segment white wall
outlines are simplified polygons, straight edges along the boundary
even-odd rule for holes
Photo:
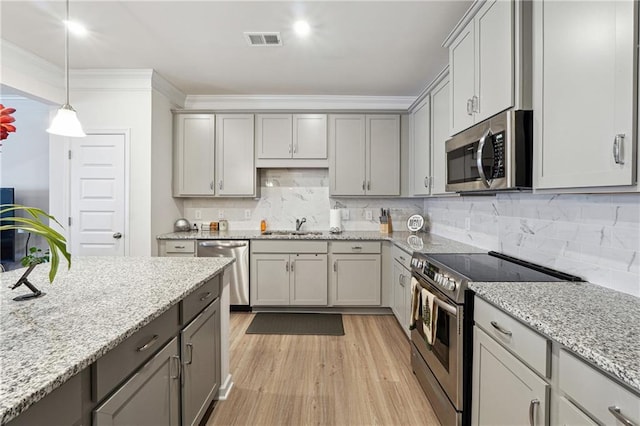
[[[183,199],[172,197],[172,116],[171,109],[176,107],[165,95],[153,89],[152,96],[152,115],[151,178],[151,212],[150,216],[151,224],[151,235],[153,239],[157,235],[173,231],[173,224],[178,218],[182,217]],[[158,252],[156,242],[151,241],[151,254],[155,256]]]
[[[495,197],[462,197],[425,199],[424,206],[433,233],[490,250],[494,250],[549,267],[580,276],[591,282],[640,297],[640,194],[563,195],[513,194],[500,194]],[[470,230],[464,228],[467,218],[470,222]]]
[[[15,96],[1,99],[5,107],[11,107],[17,109],[13,115],[15,119],[16,133],[10,133],[8,138],[2,141],[3,145],[0,149],[0,186],[15,188],[15,203],[49,211],[49,138],[45,130],[48,125],[50,107],[40,102],[24,98],[21,99]],[[16,260],[22,258],[25,252],[26,234],[16,234]],[[29,241],[29,246],[47,247],[46,243],[39,237],[33,235]]]

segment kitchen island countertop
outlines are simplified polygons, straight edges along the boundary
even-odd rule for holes
[[[234,261],[228,258],[94,257],[73,257],[71,269],[67,270],[66,264],[62,264],[53,283],[48,282],[49,265],[42,265],[33,271],[28,279],[47,295],[40,298],[21,302],[12,301],[13,297],[28,292],[24,285],[12,291],[6,287],[17,281],[26,269],[21,269],[0,274],[2,285],[0,291],[0,362],[2,373],[0,384],[0,424],[6,423],[52,391],[191,293]]]
[[[515,318],[565,347],[640,394],[640,298],[586,282],[493,282],[489,283],[471,282],[468,287],[478,296],[506,312]]]

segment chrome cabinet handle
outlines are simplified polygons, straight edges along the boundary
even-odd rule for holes
[[[370,181],[367,181],[367,190],[370,190],[371,188],[371,186]]]
[[[529,412],[529,420],[530,426],[534,426],[535,424],[535,406],[540,404],[540,402],[538,399],[534,399],[530,401]]]
[[[620,408],[616,406],[612,406],[608,407],[609,412],[621,423],[626,426],[637,426],[636,424],[632,422],[632,421],[622,414]]]
[[[170,378],[173,379],[180,379],[182,367],[179,356],[171,356],[170,359],[176,361],[176,375],[174,376],[170,374]]]
[[[622,145],[624,141],[625,135],[626,134],[617,134],[614,139],[613,150],[613,154],[615,163],[618,164],[623,165],[624,163],[625,162],[621,159],[621,155]]]
[[[113,238],[116,239],[120,239],[122,238],[122,234],[119,232],[117,232],[113,234]]]
[[[425,188],[429,188],[430,184],[430,177],[426,176],[424,179],[424,184]]]
[[[399,260],[400,258],[402,262],[405,262],[406,260],[403,256],[399,256]]]
[[[291,154],[292,152],[292,144],[289,144],[288,147],[288,153]]]
[[[221,179],[219,182],[219,190],[222,190],[223,188],[223,182]]]
[[[204,301],[211,297],[212,295],[212,293],[210,292],[206,292],[208,293],[204,293],[206,294],[200,298],[200,301]]]
[[[476,163],[480,177],[485,187],[489,188],[490,184],[484,172],[482,161],[482,155],[484,147],[486,140],[486,138],[492,135],[491,129],[488,129],[480,139],[477,150],[476,155]]]
[[[362,184],[362,189],[364,192],[365,188],[365,183],[367,182],[363,181]]]
[[[297,144],[293,146],[293,152],[294,154],[297,153]]]
[[[479,113],[479,99],[475,94],[471,99],[471,104],[472,112],[477,113]]]
[[[290,264],[290,271],[293,272],[294,272],[294,265],[295,261],[291,261]]]
[[[511,337],[512,336],[512,332],[502,327],[495,321],[491,321],[491,324],[495,329],[504,334]]]
[[[288,273],[289,271],[289,262],[287,262],[289,261],[285,262],[285,269]]]
[[[362,250],[362,246],[354,246],[353,245],[352,250],[357,251],[358,251]]]
[[[192,364],[193,358],[193,344],[191,343],[187,343],[186,346],[187,350],[188,348],[189,356],[189,360],[183,363],[186,365],[188,365]]]
[[[137,352],[143,352],[147,350],[156,343],[159,337],[159,335],[154,335],[147,343],[142,346],[137,348]]]
[[[336,272],[337,272],[337,261],[334,261],[333,264],[333,271]]]
[[[212,180],[210,183],[210,189],[213,190],[214,188],[214,183]]]
[[[468,98],[466,106],[467,113],[468,115],[472,115],[472,100]]]
[[[174,246],[174,248],[179,249],[185,249],[185,246]]]

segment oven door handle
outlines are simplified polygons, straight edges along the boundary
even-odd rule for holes
[[[448,313],[455,318],[457,318],[457,308],[441,300],[436,297],[434,300],[437,305]]]
[[[476,161],[479,175],[485,187],[489,188],[490,184],[484,172],[482,161],[482,156],[486,139],[492,135],[491,129],[488,129],[480,139],[479,142],[476,154]]]

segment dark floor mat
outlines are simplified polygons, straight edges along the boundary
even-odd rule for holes
[[[245,334],[279,334],[302,335],[344,335],[343,323],[341,314],[296,313],[257,313],[247,330]]]

